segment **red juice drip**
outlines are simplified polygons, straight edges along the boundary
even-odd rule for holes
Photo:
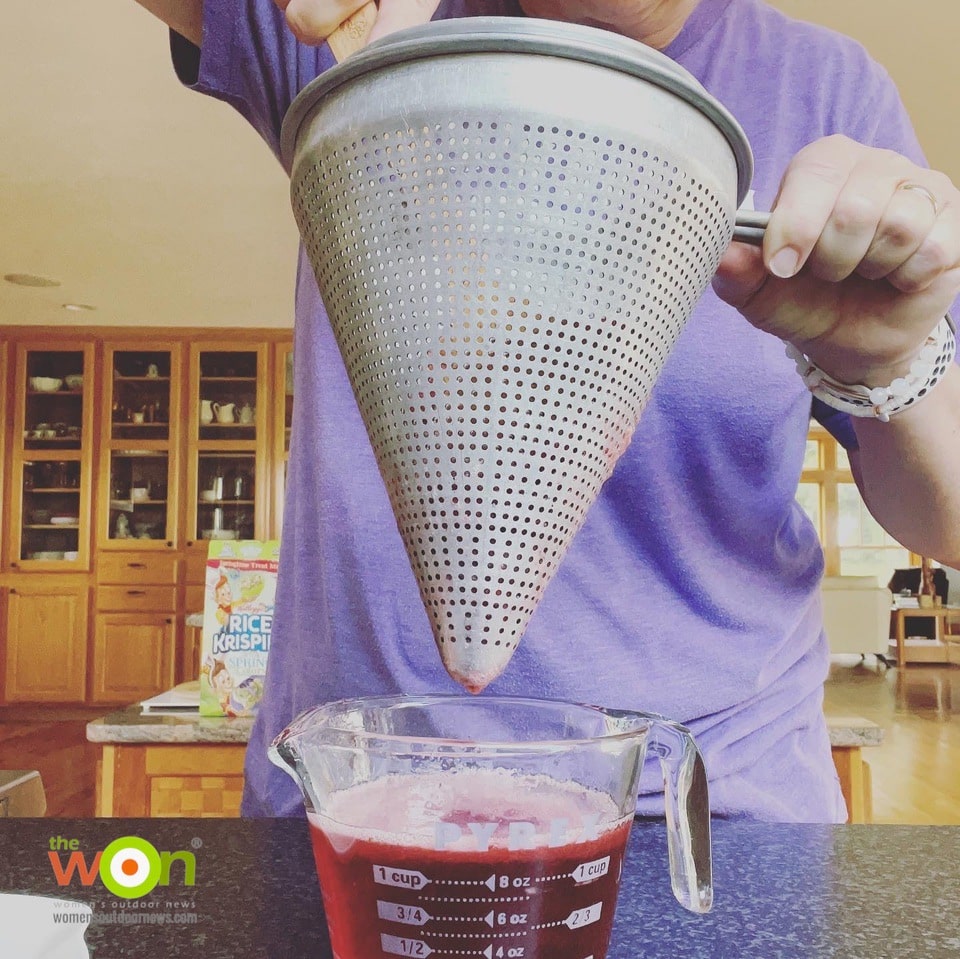
[[[622,864],[632,816],[599,827],[585,819],[582,831],[575,813],[562,830],[539,822],[536,840],[529,831],[530,808],[509,809],[518,819],[505,819],[480,798],[471,812],[458,807],[437,813],[437,820],[462,838],[438,850],[428,841],[412,843],[409,835],[394,843],[375,825],[367,836],[354,829],[342,832],[328,820],[311,817],[310,830],[335,959],[392,959],[397,956],[483,957],[493,959],[604,959],[610,938]],[[390,791],[396,804],[404,805],[403,786],[395,784]],[[509,848],[523,838],[541,843],[534,848]],[[474,819],[478,835],[469,830],[469,819]],[[503,807],[504,795],[492,805]]]

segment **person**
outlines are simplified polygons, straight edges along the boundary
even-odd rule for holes
[[[562,698],[659,712],[689,726],[704,752],[715,815],[784,821],[842,821],[845,817],[822,712],[822,689],[828,666],[818,589],[824,561],[816,530],[794,500],[811,414],[847,447],[856,480],[873,515],[903,545],[954,566],[960,556],[960,374],[953,364],[901,412],[883,391],[871,394],[864,415],[852,416],[835,406],[841,384],[861,384],[877,392],[904,376],[933,332],[944,350],[951,334],[942,321],[960,289],[960,195],[946,175],[928,169],[892,81],[855,41],[795,20],[756,0],[381,0],[374,36],[430,19],[484,14],[546,17],[600,26],[656,47],[689,71],[739,119],[755,151],[754,206],[773,210],[761,250],[733,242],[664,368],[634,436],[566,554],[510,664],[489,692]],[[295,347],[296,400],[274,635],[264,697],[248,750],[243,810],[246,815],[295,815],[303,805],[292,781],[267,761],[267,744],[298,712],[318,702],[360,695],[457,690],[433,650],[427,618],[308,263],[301,252],[296,292]],[[335,62],[325,38],[362,4],[354,0],[139,0],[171,25],[174,64],[183,82],[240,110],[276,154],[281,120],[296,92]],[[656,782],[638,797],[640,814],[661,814]],[[802,377],[781,342],[792,344]]]

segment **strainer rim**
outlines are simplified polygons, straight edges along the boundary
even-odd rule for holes
[[[437,21],[393,33],[372,44],[313,79],[296,96],[283,118],[279,152],[286,171],[291,171],[300,128],[316,104],[335,89],[355,79],[384,68],[428,58],[464,53],[513,53],[554,56],[611,68],[653,83],[680,97],[712,121],[724,136],[734,155],[738,173],[737,206],[745,199],[753,177],[753,154],[745,132],[731,112],[702,86],[688,71],[659,51],[631,39],[598,28],[545,19],[501,16],[468,18]]]

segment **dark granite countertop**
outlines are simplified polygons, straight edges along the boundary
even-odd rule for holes
[[[714,825],[715,907],[706,917],[687,913],[672,899],[667,875],[665,830],[661,824],[641,823],[633,829],[608,959],[894,959],[956,959],[960,954],[960,827],[774,825],[719,822]],[[85,935],[93,959],[192,957],[218,959],[331,959],[305,821],[293,820],[8,820],[0,820],[0,892],[62,897],[90,903],[95,916]],[[96,879],[85,887],[77,875],[65,888],[58,887],[48,853],[52,836],[79,840],[78,848],[90,857],[119,837],[140,836],[162,851],[192,850],[196,859],[196,885],[186,886],[176,863],[170,886],[159,886],[141,899],[118,900]]]

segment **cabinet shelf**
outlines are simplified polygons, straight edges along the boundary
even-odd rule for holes
[[[61,494],[67,493],[79,495],[80,491],[78,487],[35,487],[31,488],[24,488],[24,493]]]
[[[109,504],[111,509],[132,512],[137,506],[165,505],[168,499],[127,500],[117,499],[111,499]]]
[[[54,391],[44,390],[40,390],[26,389],[26,396],[70,397],[83,397],[83,389],[76,390],[64,389]]]
[[[235,499],[223,498],[223,499],[211,501],[202,500],[198,500],[198,504],[204,507],[244,506],[250,506],[255,505],[256,500],[248,499]]]
[[[156,383],[165,382],[170,382],[170,376],[148,376],[144,375],[136,376],[128,376],[120,375],[115,373],[113,377],[114,382]]]
[[[60,437],[50,438],[28,437],[24,438],[24,444],[27,449],[26,444],[43,444],[60,445],[69,443],[75,446],[79,446],[81,442],[81,438],[77,436],[71,437]]]
[[[80,524],[24,524],[23,529],[40,530],[76,530],[80,528]]]

